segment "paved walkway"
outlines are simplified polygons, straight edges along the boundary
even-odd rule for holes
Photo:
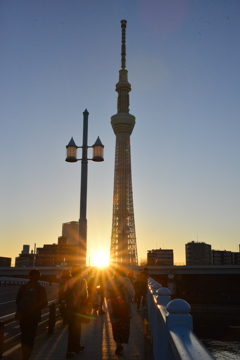
[[[133,316],[131,324],[129,344],[124,344],[123,356],[116,356],[115,353],[116,345],[113,339],[110,320],[108,314],[100,316],[96,315],[96,319],[87,324],[82,324],[82,336],[81,345],[85,345],[85,350],[79,354],[75,355],[74,359],[85,360],[115,360],[118,358],[125,360],[152,360],[152,352],[151,345],[146,337],[144,333],[144,328],[145,312],[136,310],[135,303],[133,306]],[[30,360],[58,360],[65,359],[67,344],[67,326],[62,326],[62,321],[58,321],[53,335],[43,334],[35,340],[34,349]],[[21,350],[19,346],[16,350],[4,353],[3,360],[21,360]]]

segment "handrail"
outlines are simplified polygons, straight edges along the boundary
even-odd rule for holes
[[[16,321],[15,317],[15,313],[12,313],[7,315],[0,317],[0,358],[2,357],[4,350],[5,345],[4,336],[4,326],[14,321]],[[44,309],[49,308],[48,329],[48,333],[51,334],[53,333],[56,321],[56,316],[57,306],[59,302],[57,299],[48,302],[48,305]],[[14,340],[18,337],[20,337],[20,333],[7,340],[7,344],[8,343]]]
[[[0,277],[0,286],[17,285],[19,286],[20,285],[27,283],[29,280],[29,278],[23,278],[5,277]],[[46,281],[39,280],[39,284],[43,286],[50,286],[48,285],[55,286],[59,286],[59,283],[54,283]]]
[[[16,320],[15,317],[15,311],[14,313],[8,314],[1,317],[0,318],[0,322],[4,322],[2,323],[7,324],[11,322]],[[52,300],[48,301],[48,305],[44,308],[50,308],[51,304],[54,303],[54,304],[58,304],[58,300],[56,299],[54,300]]]
[[[171,294],[169,289],[163,287],[153,279],[149,278],[148,283],[147,302],[148,316],[153,346],[153,356],[154,360],[214,360],[214,358],[193,331],[193,325],[192,316],[190,315],[191,307],[186,301],[179,299],[171,300]]]

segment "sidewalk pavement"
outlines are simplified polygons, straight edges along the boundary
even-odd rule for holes
[[[133,306],[133,317],[131,321],[129,344],[124,344],[123,356],[115,356],[116,345],[112,336],[112,330],[110,320],[108,314],[96,316],[89,324],[82,324],[82,332],[81,345],[85,345],[85,350],[75,355],[73,359],[80,360],[115,360],[119,358],[123,360],[152,360],[152,347],[144,332],[145,310],[137,311],[134,303]],[[67,326],[62,326],[62,321],[57,321],[54,334],[50,335],[45,333],[36,338],[32,355],[30,360],[58,360],[65,359],[67,344]],[[21,350],[20,346],[16,349],[10,350],[3,354],[3,360],[21,360]]]

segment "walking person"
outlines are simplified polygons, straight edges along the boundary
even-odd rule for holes
[[[17,307],[16,318],[19,319],[21,332],[21,340],[22,356],[22,360],[28,360],[30,357],[32,352],[38,324],[41,320],[41,309],[47,306],[48,302],[45,288],[39,284],[39,280],[41,275],[38,269],[32,269],[29,274],[29,281],[25,284],[21,285],[17,294],[16,301]]]
[[[130,280],[135,292],[135,296],[136,296],[135,281],[134,273],[131,269],[127,274],[127,278]],[[135,301],[135,297],[133,297],[131,301],[133,302]]]
[[[134,276],[134,272],[131,270],[130,270],[127,275],[127,279],[128,277],[131,282],[134,288],[135,279]]]
[[[64,298],[64,290],[66,282],[71,278],[71,275],[70,270],[66,269],[64,269],[62,273],[61,278],[59,289],[59,293],[58,297],[59,303],[59,310],[61,315],[63,319],[63,325],[66,325],[67,323],[67,311],[66,302]]]
[[[136,286],[137,290],[137,307],[138,311],[140,308],[141,302],[142,304],[142,308],[144,309],[146,308],[145,303],[146,305],[146,301],[147,287],[149,274],[148,273],[148,269],[147,267],[143,269],[143,271],[138,274],[137,278],[137,282]]]
[[[94,274],[92,269],[88,274],[87,282],[88,290],[88,302],[91,306],[91,308],[94,312],[95,311],[99,310],[98,293],[97,288],[97,278],[95,272]]]
[[[75,353],[77,354],[81,351],[83,351],[85,347],[80,345],[81,337],[81,323],[80,308],[83,303],[87,301],[88,297],[87,282],[82,276],[82,268],[78,265],[74,265],[71,272],[72,277],[66,283],[64,289],[64,296],[66,300],[67,306],[68,330],[68,342],[67,349],[66,358],[73,358]]]
[[[105,313],[104,309],[103,311],[103,306],[105,291],[105,286],[106,278],[104,270],[100,270],[99,275],[99,281],[98,292],[100,296],[100,302],[98,314],[100,315],[104,315]]]
[[[130,322],[132,315],[132,308],[131,299],[134,297],[135,293],[134,289],[130,281],[126,276],[126,271],[122,267],[118,267],[115,271],[113,278],[108,280],[105,286],[105,292],[108,308],[110,319],[112,326],[113,337],[116,343],[116,348],[115,355],[121,355],[123,350],[123,343],[127,344],[129,340],[130,328]]]

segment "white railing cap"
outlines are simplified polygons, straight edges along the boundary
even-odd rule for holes
[[[166,307],[167,311],[171,314],[189,314],[189,313],[191,310],[191,306],[185,300],[179,299],[175,299],[171,301],[170,301]]]
[[[163,287],[162,286],[162,285],[156,282],[157,283],[154,283],[151,287],[152,289],[156,291],[157,290]]]
[[[152,278],[148,278],[148,284],[150,285],[152,285],[157,282],[153,279]]]
[[[161,296],[169,296],[171,295],[171,291],[167,288],[165,287],[161,287],[156,290],[156,295]]]

